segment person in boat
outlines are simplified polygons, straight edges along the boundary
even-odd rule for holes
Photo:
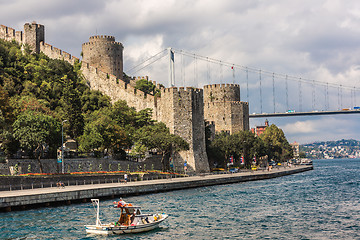
[[[127,208],[127,206],[132,206],[132,204],[129,204],[124,201],[120,198],[120,200],[117,204],[117,207],[120,208],[121,208],[121,212],[119,220],[118,219],[117,224],[124,225],[131,225],[135,218],[135,212],[133,208]]]

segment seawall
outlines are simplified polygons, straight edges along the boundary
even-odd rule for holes
[[[0,192],[0,211],[23,210],[34,207],[49,206],[54,206],[64,204],[70,204],[74,202],[86,202],[93,198],[111,198],[153,193],[178,190],[224,184],[228,184],[235,183],[268,179],[294,174],[303,172],[313,170],[313,166],[299,166],[290,168],[273,169],[272,171],[266,171],[244,172],[232,174],[207,175],[182,178],[154,180],[123,183],[115,183],[92,185],[71,186],[63,188],[48,188]]]

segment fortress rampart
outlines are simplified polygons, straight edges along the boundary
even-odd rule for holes
[[[79,58],[75,57],[70,54],[49,44],[42,42],[41,41],[40,50],[42,52],[49,57],[53,59],[56,59],[63,60],[70,63],[71,64],[73,64],[80,61]]]
[[[90,36],[89,42],[82,44],[83,56],[81,70],[91,89],[98,90],[109,96],[112,102],[120,100],[125,100],[129,106],[139,110],[147,108],[153,109],[153,119],[164,122],[173,134],[179,135],[187,141],[190,147],[189,151],[182,151],[173,156],[175,167],[183,168],[185,160],[187,161],[188,171],[209,172],[209,166],[207,158],[205,143],[205,120],[214,123],[216,132],[225,131],[232,133],[249,129],[249,107],[248,103],[240,101],[240,86],[236,84],[223,84],[205,85],[204,89],[175,87],[167,88],[152,81],[161,91],[161,97],[154,97],[134,88],[136,81],[143,79],[149,80],[147,76],[135,77],[123,80],[123,45],[119,42],[115,42],[115,37],[103,35],[100,36]],[[0,38],[9,41],[15,40],[21,45],[27,44],[36,53],[42,52],[50,58],[63,60],[73,64],[80,61],[76,57],[49,44],[45,43],[45,37],[44,26],[36,23],[25,23],[24,32],[15,30],[2,25],[0,27]]]
[[[21,31],[15,31],[15,29],[9,27],[3,26],[5,25],[0,25],[0,38],[6,40],[6,41],[10,41],[14,40],[19,43],[22,43],[23,41],[23,32]]]
[[[82,62],[82,66],[81,70],[89,85],[91,89],[98,90],[108,95],[113,103],[119,100],[126,100],[128,105],[135,108],[138,111],[147,108],[153,109],[153,117],[156,121],[158,119],[157,106],[157,102],[155,97],[151,95],[148,95],[141,91],[134,88],[134,87],[111,74],[106,73],[100,70],[86,62]]]

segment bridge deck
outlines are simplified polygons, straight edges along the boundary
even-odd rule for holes
[[[325,115],[344,114],[359,114],[360,112],[360,110],[343,110],[339,111],[322,111],[302,112],[296,112],[276,113],[269,113],[255,114],[251,114],[250,113],[249,118],[257,118],[276,117],[285,117],[300,116],[319,115]]]

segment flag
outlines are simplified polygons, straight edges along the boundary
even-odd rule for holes
[[[173,62],[174,60],[174,53],[170,48],[170,57]]]
[[[235,69],[233,65],[231,68],[233,71],[233,85],[235,81]]]
[[[244,157],[241,157],[241,164],[244,164]]]

